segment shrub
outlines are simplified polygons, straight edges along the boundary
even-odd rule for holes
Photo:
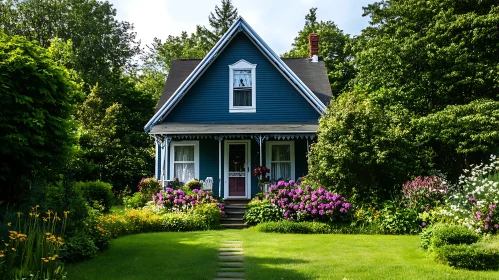
[[[436,250],[436,260],[457,268],[462,268],[472,270],[499,270],[499,250],[484,247],[477,245],[444,245]]]
[[[146,205],[147,199],[144,198],[140,192],[136,192],[132,197],[128,197],[124,198],[124,203],[126,208],[130,208],[135,209],[143,207]]]
[[[268,222],[262,223],[256,226],[257,230],[263,232],[286,233],[316,234],[325,234],[333,232],[333,229],[328,225],[324,223],[314,222],[302,222],[282,221],[277,222]]]
[[[22,213],[18,213],[16,226],[9,231],[9,238],[1,244],[0,255],[0,271],[5,278],[1,279],[64,279],[64,266],[60,260],[60,254],[61,247],[64,243],[62,238],[67,218],[67,211],[62,219],[55,213],[51,211],[42,214],[38,213],[39,206],[35,206],[25,218],[21,217]],[[7,226],[11,227],[12,223]]]
[[[84,197],[86,199],[90,206],[95,207],[95,203],[103,207],[104,212],[108,212],[113,204],[114,196],[112,189],[112,186],[108,183],[103,182],[99,181],[91,181],[87,182],[79,182],[75,183],[76,188],[81,190]]]
[[[331,222],[339,220],[346,220],[349,216],[349,212],[351,208],[351,204],[347,202],[345,198],[338,194],[334,194],[321,187],[314,191],[310,186],[303,187],[296,185],[294,181],[287,182],[280,181],[275,185],[271,185],[269,192],[266,196],[270,203],[279,207],[283,213],[284,219],[299,221],[314,221]]]
[[[175,190],[171,188],[166,188],[165,191],[157,193],[157,196],[153,196],[153,203],[167,211],[183,211],[185,212],[191,209],[195,206],[199,204],[208,203],[216,203],[219,207],[222,212],[222,215],[225,215],[224,209],[224,205],[220,203],[212,196],[211,192],[195,189],[191,191]]]
[[[203,185],[199,180],[195,179],[191,180],[185,184],[185,188],[189,190],[193,190],[197,189],[198,190],[202,189]]]
[[[244,223],[248,225],[254,225],[265,222],[274,222],[282,220],[282,214],[280,210],[277,206],[272,204],[267,200],[252,200],[247,206],[246,211],[243,217]]]
[[[146,201],[152,200],[152,196],[158,193],[161,189],[161,185],[157,179],[155,178],[142,178],[138,185],[138,189],[142,195],[143,198],[148,200]]]
[[[93,258],[97,255],[98,249],[94,243],[91,237],[82,232],[66,240],[66,242],[61,249],[61,258],[67,263],[74,263]]]
[[[438,248],[445,245],[450,245],[471,244],[475,243],[481,238],[476,233],[465,227],[460,225],[440,224],[434,227],[429,234],[430,236],[430,247],[434,248]]]
[[[402,189],[407,206],[407,207],[415,209],[419,212],[428,211],[433,208],[442,204],[445,200],[447,192],[447,185],[446,181],[438,177],[434,176],[426,176],[424,177],[418,177],[411,181],[409,181],[404,184]]]
[[[420,231],[421,227],[421,223],[419,223],[417,211],[413,209],[405,207],[397,202],[395,201],[385,201],[383,204],[383,208],[379,212],[379,232],[382,233],[394,234],[415,233]]]
[[[220,228],[220,220],[222,216],[222,211],[216,203],[204,203],[202,204],[198,204],[193,208],[192,212],[194,215],[202,217],[208,229],[215,229]]]

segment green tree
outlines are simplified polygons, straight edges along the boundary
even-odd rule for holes
[[[305,58],[309,57],[309,43],[308,38],[309,34],[314,33],[319,34],[319,55],[322,56],[327,67],[328,75],[334,97],[338,95],[347,87],[349,82],[355,75],[352,58],[351,44],[352,40],[349,35],[343,33],[333,21],[317,21],[316,12],[317,8],[311,8],[309,12],[305,17],[305,24],[303,29],[299,31],[298,35],[292,44],[292,49],[288,52],[283,54],[283,57],[296,58]]]
[[[356,84],[369,87],[374,90],[381,88],[390,88],[389,95],[385,96],[386,102],[397,102],[421,116],[441,110],[452,104],[466,104],[478,98],[491,98],[497,101],[499,89],[499,57],[496,52],[499,41],[499,4],[493,0],[431,0],[427,1],[411,0],[379,1],[364,8],[365,14],[371,18],[370,26],[365,29],[356,48],[355,62],[357,69]]]
[[[80,167],[76,178],[83,178],[87,180],[101,180],[112,183],[115,191],[122,191],[126,186],[133,187],[139,182],[142,177],[152,176],[154,159],[152,142],[148,135],[143,132],[143,126],[153,114],[156,101],[149,92],[138,90],[134,81],[127,76],[121,75],[113,78],[115,86],[112,91],[117,90],[121,93],[116,95],[108,91],[106,87],[95,86],[78,110],[78,118],[81,124],[79,143],[81,147],[83,162],[79,162]]]
[[[37,183],[54,180],[71,156],[71,148],[75,141],[75,123],[72,117],[74,110],[74,105],[81,93],[78,85],[71,81],[68,71],[55,63],[48,51],[37,44],[19,36],[8,36],[0,32],[0,109],[0,198],[6,202],[19,203],[31,187]]]
[[[355,88],[352,92],[344,93],[332,102],[325,115],[321,116],[318,134],[318,141],[313,145],[309,155],[310,167],[310,176],[318,181],[323,185],[339,193],[356,202],[376,203],[389,198],[395,193],[399,184],[409,179],[411,174],[419,173],[420,165],[418,155],[418,147],[411,139],[410,132],[406,128],[411,118],[411,113],[399,105],[384,106],[376,101],[368,92],[361,88]]]
[[[196,30],[196,34],[200,41],[200,44],[207,53],[223,35],[227,32],[230,27],[238,18],[238,13],[237,8],[235,8],[230,0],[221,0],[221,8],[216,4],[214,13],[210,11],[209,20],[209,24],[212,30],[203,26],[197,26]]]

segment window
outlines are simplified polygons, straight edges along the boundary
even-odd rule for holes
[[[172,142],[170,150],[170,175],[171,179],[176,177],[180,179],[178,180],[185,183],[191,180],[199,177],[199,148],[198,141],[184,141],[180,142]]]
[[[267,154],[266,152],[267,165],[270,169],[270,176],[271,180],[289,180],[294,179],[295,175],[294,146],[294,141],[268,141],[267,144]]]
[[[244,60],[241,60],[232,65],[229,65],[230,74],[229,109],[229,113],[252,113],[256,112],[256,79],[255,72],[256,66],[255,64],[251,64]]]

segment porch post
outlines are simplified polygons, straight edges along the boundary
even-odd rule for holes
[[[254,139],[258,142],[259,146],[260,158],[259,157],[260,162],[260,166],[264,165],[263,164],[262,155],[262,145],[264,140],[268,139],[268,136],[262,136],[261,134],[258,136],[254,136]]]
[[[221,154],[222,153],[221,150],[222,146],[221,145],[223,140],[223,136],[219,136],[215,138],[219,141],[219,174],[219,181],[218,179],[219,185],[219,193],[218,191],[219,197],[221,197],[221,168],[222,163]]]
[[[309,150],[309,141],[308,137],[306,138],[307,144],[307,153],[308,155],[310,151]]]
[[[172,137],[170,136],[166,136],[164,139],[164,144],[163,146],[165,147],[163,155],[163,159],[162,170],[163,168],[162,174],[162,178],[163,178],[162,182],[162,186],[163,188],[165,187],[165,183],[167,179],[167,171],[168,155],[169,145],[172,139]]]
[[[160,136],[155,135],[154,138],[156,146],[155,147],[155,178],[161,181],[161,177],[159,175],[160,168],[159,167],[160,163],[158,158],[161,152],[162,145],[162,141]]]

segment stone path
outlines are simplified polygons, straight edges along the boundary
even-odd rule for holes
[[[243,250],[241,241],[224,241],[219,251],[219,261],[218,266],[217,277],[213,280],[244,280],[244,275],[245,273],[243,261]]]

